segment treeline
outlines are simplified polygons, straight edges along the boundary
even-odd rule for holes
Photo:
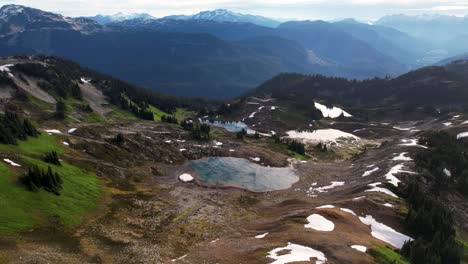
[[[419,173],[418,177],[412,177],[409,183],[395,190],[402,197],[406,199],[409,208],[405,220],[405,227],[415,240],[404,244],[401,253],[409,259],[411,263],[420,264],[455,264],[460,262],[462,246],[456,240],[455,222],[451,212],[447,205],[441,202],[440,196],[442,191],[447,192],[454,192],[459,191],[467,195],[467,151],[466,144],[463,140],[459,140],[445,132],[429,132],[420,137],[419,144],[429,147],[419,151],[414,159]]]
[[[427,146],[429,148],[419,152],[415,158],[416,165],[421,169],[425,178],[431,182],[434,190],[436,191],[445,188],[455,188],[464,194],[468,196],[468,146],[466,140],[462,139],[458,140],[456,137],[452,136],[445,132],[430,132],[423,135],[419,140],[419,144]]]
[[[62,190],[62,186],[63,182],[60,175],[53,172],[50,166],[48,167],[47,171],[42,170],[37,166],[32,166],[24,176],[20,178],[20,183],[24,185],[29,191],[36,192],[42,188],[43,189],[48,192],[53,193],[56,195],[60,195],[60,191]]]
[[[17,140],[25,140],[29,137],[37,137],[39,133],[37,130],[28,119],[21,119],[15,111],[7,110],[3,116],[0,115],[0,143],[5,144],[17,144]]]
[[[438,201],[433,196],[422,189],[422,184],[420,180],[413,179],[403,190],[402,195],[408,203],[409,210],[406,216],[405,223],[406,227],[415,239],[414,241],[407,241],[401,249],[401,253],[409,259],[412,264],[455,264],[460,263],[461,250],[461,246],[456,240],[456,232],[454,228],[455,224],[451,213],[445,205]]]

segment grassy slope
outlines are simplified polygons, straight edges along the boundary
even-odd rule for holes
[[[19,146],[0,145],[0,150],[11,152],[16,154],[15,161],[24,166],[22,168],[13,169],[4,163],[0,163],[0,216],[0,233],[13,233],[29,229],[46,223],[48,219],[54,217],[59,219],[61,224],[66,228],[72,227],[80,223],[87,212],[95,208],[103,191],[100,181],[92,174],[72,165],[64,163],[60,166],[50,166],[63,177],[63,189],[60,196],[55,195],[41,190],[35,193],[27,191],[25,188],[17,183],[17,179],[29,165],[37,165],[45,169],[49,165],[45,163],[39,158],[45,153],[51,150],[55,150],[60,153],[64,151],[56,136],[43,135],[36,139],[30,139],[25,142],[20,142]]]
[[[383,264],[408,264],[410,263],[401,256],[401,255],[389,248],[383,245],[379,244],[374,244],[374,247],[369,249],[368,252],[374,259],[376,263]]]

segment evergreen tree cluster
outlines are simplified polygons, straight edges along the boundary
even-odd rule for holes
[[[243,140],[244,138],[248,136],[248,134],[246,130],[244,129],[242,129],[242,130],[236,133],[237,140],[238,139]]]
[[[59,159],[58,155],[56,151],[54,151],[47,153],[44,157],[44,161],[50,164],[56,165],[60,166],[61,164],[60,160]]]
[[[121,95],[120,97],[119,104],[122,109],[127,110],[131,112],[137,117],[141,119],[148,120],[154,120],[154,116],[152,111],[149,110],[148,105],[146,102],[142,102],[138,105],[132,102],[125,97],[125,96]]]
[[[40,79],[41,81],[38,83],[39,87],[45,90],[63,98],[72,97],[79,100],[83,99],[80,87],[75,81],[80,78],[73,74],[69,74],[68,68],[58,67],[57,65],[53,64],[45,66],[41,64],[37,63],[21,63],[13,66],[12,69],[22,74]]]
[[[188,131],[192,131],[194,128],[194,124],[192,120],[185,120],[180,123],[180,124],[183,129]]]
[[[322,152],[327,152],[328,148],[327,145],[320,142],[321,143],[319,143],[314,147],[317,151]]]
[[[120,146],[124,144],[125,142],[125,138],[123,134],[122,133],[118,133],[111,141],[113,143]]]
[[[192,133],[192,137],[193,139],[206,141],[210,140],[210,126],[206,124],[196,124],[193,126]]]
[[[295,140],[284,138],[279,137],[278,135],[274,135],[273,138],[274,139],[276,144],[282,144],[286,145],[288,149],[301,155],[306,155],[306,153],[305,144],[301,142]]]
[[[430,180],[434,185],[434,189],[438,190],[441,188],[456,188],[465,195],[468,195],[468,145],[466,141],[462,139],[458,140],[456,137],[452,136],[445,132],[428,132],[420,138],[419,143],[428,147],[429,148],[419,152],[416,156],[415,161],[417,166],[424,171],[427,180]],[[448,171],[450,175],[446,175]]]
[[[162,117],[161,115],[161,121],[165,123],[176,124],[178,124],[178,121],[176,117],[163,115]]]
[[[456,241],[456,232],[454,228],[454,220],[448,208],[423,190],[419,181],[414,179],[404,188],[403,197],[408,201],[409,209],[405,221],[406,226],[415,240],[411,242],[407,241],[400,252],[409,259],[412,264],[455,264],[460,263],[461,247]]]
[[[16,112],[10,110],[6,110],[4,115],[0,117],[0,143],[5,144],[17,144],[17,140],[26,140],[28,136],[31,137],[37,137],[39,133],[36,129],[31,123],[28,119],[23,119],[19,118]]]
[[[35,192],[42,188],[46,191],[52,193],[56,195],[60,195],[60,191],[62,190],[62,186],[63,182],[60,175],[53,172],[50,166],[48,167],[47,171],[41,170],[38,166],[34,166],[29,168],[28,172],[22,177],[20,179],[21,184],[22,184],[28,188],[28,190]]]

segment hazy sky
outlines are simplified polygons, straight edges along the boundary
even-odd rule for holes
[[[463,16],[468,13],[468,0],[335,0],[236,0],[134,0],[130,1],[112,0],[0,0],[0,5],[9,4],[21,4],[69,16],[88,16],[96,14],[113,14],[119,12],[127,13],[144,12],[157,17],[173,14],[192,14],[204,10],[210,10],[220,8],[225,8],[236,12],[256,14],[283,19],[318,19],[331,20],[351,17],[366,21],[373,20],[385,15],[402,13],[409,14],[436,13]]]

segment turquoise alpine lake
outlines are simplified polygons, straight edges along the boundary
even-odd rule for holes
[[[255,192],[263,192],[288,189],[300,179],[296,174],[294,169],[289,167],[279,168],[262,166],[245,159],[228,157],[210,157],[198,160],[190,161],[188,166],[191,168],[200,184],[211,187],[217,186],[220,187],[236,187],[246,189]]]

